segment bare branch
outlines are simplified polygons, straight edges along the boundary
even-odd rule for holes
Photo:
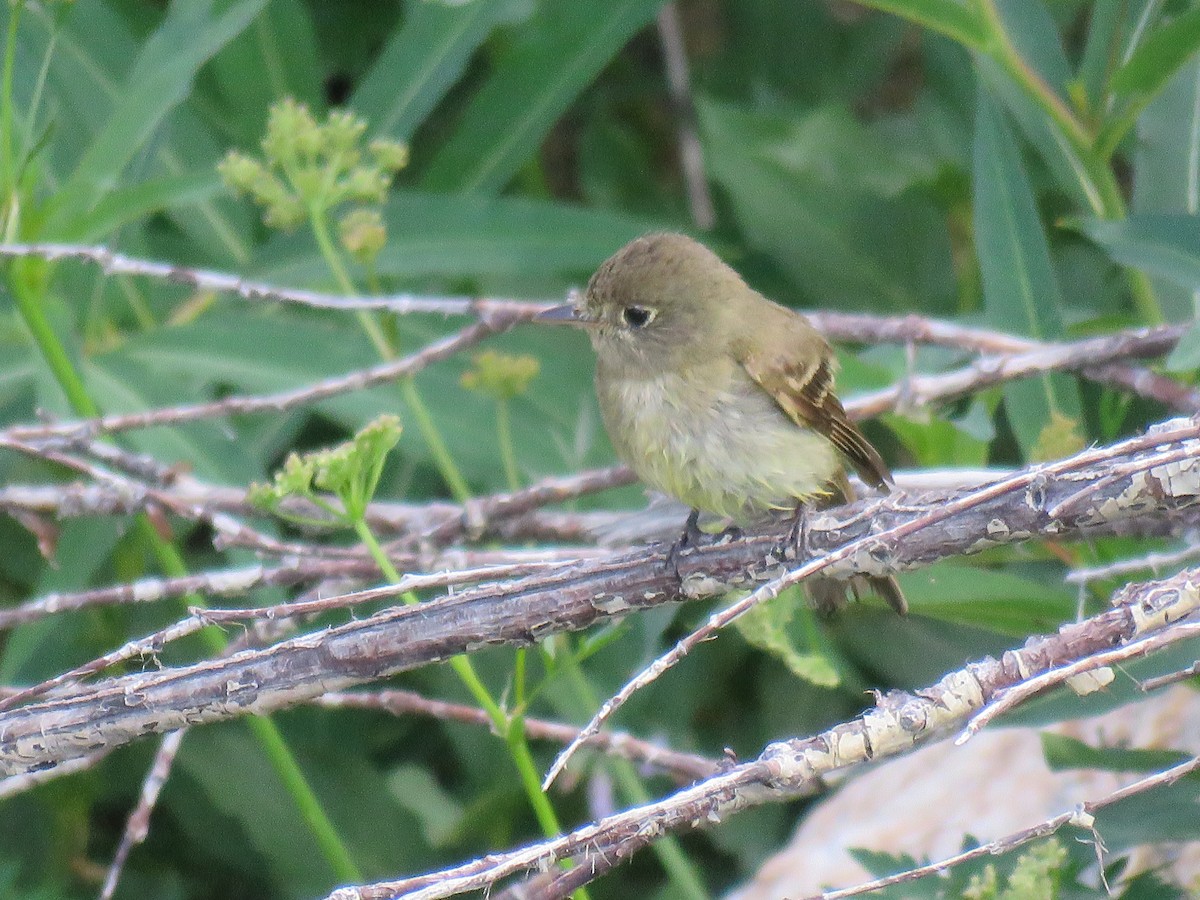
[[[1061,345],[1044,345],[1017,353],[984,357],[954,372],[937,375],[918,375],[878,392],[854,398],[846,404],[847,412],[857,418],[868,418],[893,410],[919,407],[960,397],[1000,383],[1055,371],[1078,371],[1120,359],[1158,356],[1170,350],[1178,341],[1184,326],[1162,326],[1101,336]],[[1200,405],[1192,405],[1185,410],[1194,413]]]
[[[560,753],[545,776],[543,790],[548,788],[584,740],[598,729],[637,691],[647,686],[680,662],[691,650],[758,605],[775,598],[784,590],[844,559],[859,555],[886,556],[891,549],[909,541],[921,531],[984,506],[996,498],[1038,488],[1048,479],[1070,480],[1069,476],[1078,466],[1081,455],[1060,462],[1024,471],[1000,482],[969,492],[905,521],[880,529],[858,541],[853,541],[773,578],[717,613],[631,679],[599,709],[577,738]],[[1192,455],[1197,448],[1175,447],[1122,463],[1123,451],[1112,447],[1093,460],[1108,462],[1106,473],[1045,508],[1046,514],[1051,521],[1062,521],[1066,512],[1079,510],[1107,487],[1158,467],[1164,471],[1181,463],[1200,476],[1200,465]],[[1154,434],[1122,443],[1116,447],[1149,449],[1158,444],[1158,434]],[[1003,522],[995,520],[988,523],[988,530],[1004,526]],[[1123,463],[1127,468],[1114,475]]]
[[[663,5],[656,21],[662,47],[668,86],[677,122],[680,163],[687,191],[688,204],[693,223],[703,231],[711,230],[716,220],[715,209],[704,166],[703,151],[698,132],[696,112],[691,90],[683,28],[677,5],[673,0]]]
[[[441,720],[462,722],[488,728],[493,725],[486,711],[474,707],[432,699],[405,690],[381,690],[373,692],[331,692],[314,698],[313,702],[321,707],[343,709],[348,708],[382,710],[395,715],[421,715]],[[587,745],[611,755],[664,770],[680,781],[687,783],[717,774],[723,766],[720,762],[703,757],[672,750],[621,732],[601,732]],[[527,716],[523,721],[524,732],[531,738],[566,744],[578,734],[578,729],[572,726]]]
[[[1169,786],[1200,769],[1200,757],[1195,757],[1168,769],[1143,778],[1117,790],[1098,800],[1082,802],[1075,808],[1038,824],[931,864],[915,867],[904,872],[863,883],[847,889],[828,891],[804,899],[807,900],[839,900],[872,892],[892,885],[912,882],[928,876],[943,875],[950,869],[976,859],[1002,854],[1035,840],[1050,836],[1069,824],[1095,833],[1094,817],[1096,813],[1120,801],[1161,788]]]
[[[113,678],[63,696],[0,714],[0,773],[13,774],[140,738],[147,733],[277,709],[318,695],[497,644],[526,644],[556,632],[581,629],[604,618],[670,602],[708,597],[775,578],[792,563],[787,521],[674,554],[665,546],[583,562],[567,571],[467,590],[413,607],[385,610],[364,619],[273,645],[191,665]],[[829,576],[877,575],[1041,536],[1084,537],[1139,518],[1163,519],[1200,502],[1200,425],[1182,418],[1157,427],[1153,433],[1103,449],[1089,450],[1059,464],[1031,468],[979,501],[978,492],[893,495],[811,515],[807,531],[811,549],[837,559],[827,564]],[[1098,481],[1105,485],[1063,519],[1051,519],[1046,511]],[[956,503],[952,527],[934,529],[912,525]],[[1146,468],[1114,482],[1107,477],[1113,463],[1139,460]],[[908,534],[903,540],[881,540],[882,533]]]
[[[0,257],[37,257],[51,262],[70,259],[97,264],[106,274],[145,277],[172,282],[199,290],[228,293],[249,301],[268,300],[333,311],[378,310],[399,314],[429,313],[447,316],[473,316],[486,320],[496,315],[506,320],[511,317],[528,318],[547,307],[545,303],[531,303],[512,300],[492,300],[462,296],[440,296],[401,294],[371,297],[350,297],[282,287],[251,281],[235,275],[128,257],[105,247],[48,243],[38,244],[0,244]]]
[[[1200,623],[1180,623],[1166,632],[1151,634],[1144,638],[1063,666],[1043,673],[1002,692],[974,715],[955,743],[964,743],[1001,715],[1012,710],[1031,697],[1048,689],[1100,668],[1148,655],[1176,642],[1200,636]]]
[[[970,716],[1003,690],[1074,659],[1080,659],[1141,635],[1178,626],[1171,624],[1200,608],[1200,572],[1187,572],[1161,582],[1127,587],[1118,600],[1119,605],[1085,621],[1063,626],[1057,634],[1029,640],[1023,647],[1006,652],[1000,660],[985,659],[946,676],[936,684],[914,693],[896,691],[884,696],[861,717],[807,738],[769,744],[758,758],[656,802],[619,813],[560,837],[516,850],[491,855],[445,870],[400,880],[335,890],[327,900],[434,900],[474,890],[487,890],[504,878],[534,870],[545,871],[563,859],[575,858],[578,868],[590,871],[590,859],[628,859],[634,852],[665,835],[712,825],[746,808],[812,793],[827,776],[905,752],[916,744],[944,736],[963,725]],[[1183,776],[1172,771],[1144,790]],[[602,861],[596,870],[609,867]]]
[[[120,843],[108,871],[98,900],[112,900],[129,855],[136,846],[144,842],[148,834],[150,819],[160,794],[169,776],[186,730],[180,730],[167,734],[162,740],[150,769],[144,781],[137,805],[128,818]]]
[[[427,366],[447,358],[514,323],[515,318],[492,323],[478,322],[447,337],[438,340],[409,356],[317,382],[299,388],[267,395],[232,396],[216,401],[156,409],[137,413],[120,414],[50,424],[13,426],[0,433],[0,437],[19,442],[90,439],[95,436],[160,425],[172,425],[231,415],[283,411],[345,393],[412,376]]]

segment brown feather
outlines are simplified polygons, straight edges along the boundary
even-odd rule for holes
[[[771,311],[779,327],[771,333],[778,336],[768,349],[747,344],[745,352],[735,354],[750,377],[768,392],[785,414],[800,427],[809,428],[827,437],[870,486],[887,492],[892,483],[891,471],[876,449],[849,419],[834,390],[835,361],[828,345],[802,316],[771,304],[786,315],[780,316]],[[907,613],[907,602],[895,578],[888,576],[850,579],[849,586],[857,597],[863,584],[901,614]],[[817,578],[809,588],[818,606],[836,605],[845,598],[846,582]],[[830,493],[823,499],[822,506],[837,505],[855,500],[855,493],[842,470],[829,484]],[[807,353],[796,352],[796,346],[815,342],[818,352]]]
[[[740,361],[748,374],[770,394],[780,408],[799,426],[810,428],[827,437],[867,483],[885,491],[892,482],[890,471],[879,453],[848,418],[842,405],[833,390],[833,361],[827,347],[825,353],[809,360],[776,356],[764,359],[762,354],[751,353]]]

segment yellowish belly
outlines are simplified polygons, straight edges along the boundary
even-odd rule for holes
[[[773,508],[786,508],[824,492],[840,465],[835,448],[825,437],[792,423],[767,394],[737,367],[733,372],[714,372],[712,378],[681,380],[676,374],[647,378],[604,379],[597,384],[602,414],[614,448],[646,484],[695,508],[741,521]],[[713,382],[727,384],[721,389],[712,388]]]

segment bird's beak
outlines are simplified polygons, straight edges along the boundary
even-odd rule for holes
[[[565,304],[545,310],[534,317],[534,321],[543,323],[584,327],[594,324],[598,321],[592,316],[572,304]]]

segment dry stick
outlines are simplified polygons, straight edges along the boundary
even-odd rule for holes
[[[1184,326],[1173,325],[1120,333],[1056,345],[1043,345],[1031,350],[982,358],[956,371],[937,375],[914,376],[881,391],[855,397],[846,407],[857,418],[867,418],[902,407],[918,407],[966,395],[1002,382],[1054,371],[1074,371],[1120,359],[1158,356],[1167,352],[1177,344]],[[1198,403],[1186,411],[1193,412],[1200,408]]]
[[[248,301],[269,300],[334,311],[381,310],[398,314],[421,313],[489,318],[494,315],[527,318],[546,308],[548,304],[523,302],[512,300],[491,300],[462,296],[437,296],[410,294],[348,297],[305,290],[286,288],[248,280],[235,275],[128,257],[102,246],[58,244],[0,244],[0,257],[38,257],[52,262],[65,259],[73,259],[99,265],[106,274],[148,277],[180,284],[200,290],[233,294]]]
[[[954,743],[963,744],[1004,713],[1010,711],[1034,695],[1061,684],[1080,674],[1149,654],[1176,642],[1200,636],[1200,623],[1179,623],[1168,632],[1154,633],[1142,639],[1043,673],[1002,692],[974,715]]]
[[[880,546],[895,546],[913,534],[1002,495],[1032,487],[1036,482],[1064,475],[1079,466],[1080,455],[1061,462],[1025,471],[995,484],[972,492],[915,518],[841,547],[769,581],[746,596],[711,616],[704,625],[694,631],[628,681],[617,693],[603,704],[575,741],[561,752],[548,771],[543,782],[543,791],[549,787],[587,737],[596,732],[634,693],[650,684],[679,662],[700,643],[714,637],[716,632],[760,604],[774,598],[785,589],[826,568],[833,562],[871,551],[871,543]],[[1144,468],[1185,462],[1200,469],[1200,460],[1195,459],[1196,447],[1191,446],[1156,454],[1146,461]],[[1127,441],[1101,452],[1099,459],[1112,460],[1132,447],[1145,448],[1165,443],[1154,434]],[[1186,430],[1195,433],[1196,423],[1190,420]],[[1063,505],[1055,502],[1050,508]]]
[[[217,401],[163,408],[137,413],[120,414],[42,425],[12,426],[0,435],[21,442],[88,439],[99,434],[110,434],[133,429],[162,425],[173,425],[229,415],[284,411],[301,405],[313,403],[330,397],[411,376],[433,363],[443,360],[516,322],[516,317],[505,319],[497,317],[488,323],[478,322],[437,341],[406,357],[310,384],[298,389],[260,396],[233,396]]]
[[[1200,769],[1200,757],[1193,757],[1166,770],[1143,778],[1112,792],[1099,800],[1082,802],[1073,810],[1059,815],[1038,824],[931,864],[918,866],[901,873],[879,878],[850,888],[823,892],[809,897],[804,900],[839,900],[872,892],[897,884],[908,883],[931,875],[943,875],[950,869],[979,858],[1006,853],[1029,842],[1050,836],[1069,824],[1089,830],[1094,838],[1098,837],[1094,819],[1095,814],[1120,801],[1171,785]]]
[[[149,772],[144,780],[137,805],[128,818],[120,843],[108,870],[99,900],[112,900],[129,855],[134,848],[144,842],[149,832],[150,818],[159,796],[169,776],[186,730],[182,729],[165,735],[160,744]]]
[[[0,630],[9,629],[56,613],[99,606],[150,603],[195,594],[211,596],[237,596],[258,587],[268,586],[290,587],[298,584],[337,578],[378,576],[378,566],[365,557],[361,559],[329,560],[296,559],[277,566],[256,565],[167,578],[145,578],[132,582],[74,592],[56,592],[37,597],[11,608],[0,609]]]
[[[396,715],[423,715],[440,720],[467,723],[491,729],[493,723],[485,711],[471,706],[426,698],[410,691],[392,689],[369,692],[331,692],[314,698],[313,703],[326,708],[380,710]],[[705,757],[673,750],[631,736],[623,732],[602,732],[588,745],[617,757],[655,767],[669,773],[678,780],[687,783],[713,776],[721,770],[722,763]],[[527,716],[523,721],[527,737],[566,744],[579,732],[574,726]]]
[[[111,750],[105,749],[94,753],[80,756],[48,769],[35,770],[0,779],[0,802],[56,779],[76,774],[92,768],[108,756]]]
[[[1146,679],[1138,683],[1139,690],[1147,693],[1196,676],[1200,673],[1200,660],[1181,670],[1156,677]]]
[[[1127,586],[1114,599],[1115,607],[1084,621],[1062,626],[1056,634],[1030,639],[1023,647],[1008,651],[998,660],[988,658],[942,677],[938,683],[914,693],[895,691],[883,696],[860,717],[805,739],[794,739],[771,744],[756,759],[651,804],[617,813],[564,836],[511,851],[495,854],[447,869],[395,881],[335,890],[328,900],[434,900],[473,890],[488,890],[501,879],[531,870],[544,871],[561,859],[574,858],[578,868],[590,871],[592,857],[600,857],[599,871],[613,855],[622,861],[665,834],[692,830],[719,822],[743,809],[769,802],[781,802],[813,792],[828,776],[908,751],[916,744],[950,734],[1001,690],[1019,683],[1022,679],[1153,631],[1178,627],[1171,623],[1200,609],[1200,572],[1186,572],[1160,582]]]
[[[188,617],[153,633],[133,640],[110,652],[36,684],[14,691],[0,698],[0,712],[55,690],[71,687],[86,677],[129,659],[156,655],[167,644],[187,637],[206,626],[252,619],[266,621],[313,615],[395,597],[408,591],[478,582],[497,577],[521,577],[553,567],[554,563],[524,563],[425,575],[405,575],[398,583],[319,599],[303,600],[256,608],[215,609],[193,606]],[[377,566],[371,565],[371,574],[378,574]],[[175,579],[182,583],[188,579]]]
[[[603,619],[666,603],[717,596],[775,577],[788,554],[787,523],[775,523],[732,540],[701,545],[673,555],[665,545],[582,563],[567,571],[464,591],[410,608],[385,610],[363,619],[254,650],[190,665],[111,678],[87,688],[0,714],[0,774],[14,774],[143,737],[146,733],[275,710],[313,697],[492,645],[527,644],[553,633],[580,629]],[[809,519],[808,543],[817,553],[836,552],[828,576],[844,578],[854,574],[880,575],[1039,536],[1080,537],[1113,532],[1129,522],[1170,525],[1170,516],[1200,504],[1200,426],[1192,420],[1171,420],[1145,436],[1107,448],[1089,450],[1055,466],[1037,468],[1006,482],[1010,493],[984,488],[994,499],[982,501],[979,494],[929,493],[916,498],[899,494],[815,514]],[[1092,504],[1066,521],[1049,520],[1044,511],[1089,483],[1104,478],[1113,460],[1138,456],[1150,467],[1092,497]],[[982,504],[955,515],[953,527],[912,529],[903,542],[893,540],[903,527],[966,498]]]
[[[1121,560],[1100,567],[1078,569],[1067,574],[1065,580],[1069,583],[1082,585],[1138,571],[1147,570],[1158,572],[1175,567],[1200,556],[1200,544],[1194,539],[1189,539],[1188,545],[1176,551],[1150,553],[1138,558]]]
[[[35,256],[52,261],[70,258],[95,263],[107,273],[159,278],[203,290],[232,293],[246,300],[269,300],[338,311],[381,308],[398,314],[427,313],[476,316],[486,321],[493,317],[528,318],[551,305],[509,300],[403,294],[378,297],[347,297],[303,290],[294,290],[245,280],[239,276],[132,258],[99,246],[52,244],[0,244],[0,256],[19,257]],[[1040,346],[1036,342],[1006,334],[916,316],[888,317],[820,311],[806,311],[813,323],[832,339],[869,343],[887,342],[922,343],[993,353],[1028,351]],[[1080,374],[1155,399],[1173,409],[1190,412],[1200,408],[1200,391],[1144,369],[1113,365],[1085,367]]]
[[[705,170],[702,146],[698,134],[697,115],[690,85],[689,71],[681,19],[676,1],[670,0],[661,9],[657,18],[657,27],[662,47],[669,92],[677,123],[680,161],[686,187],[689,208],[693,222],[702,232],[711,229],[716,222],[715,209]]]
[[[919,316],[885,317],[820,310],[804,313],[818,329],[832,340],[865,343],[925,344],[995,355],[1027,352],[1049,346],[1030,339],[990,330],[966,327],[956,323],[924,318]],[[1164,404],[1167,408],[1183,412],[1193,412],[1200,408],[1200,390],[1145,368],[1111,363],[1081,368],[1078,373],[1090,380],[1140,395]]]

